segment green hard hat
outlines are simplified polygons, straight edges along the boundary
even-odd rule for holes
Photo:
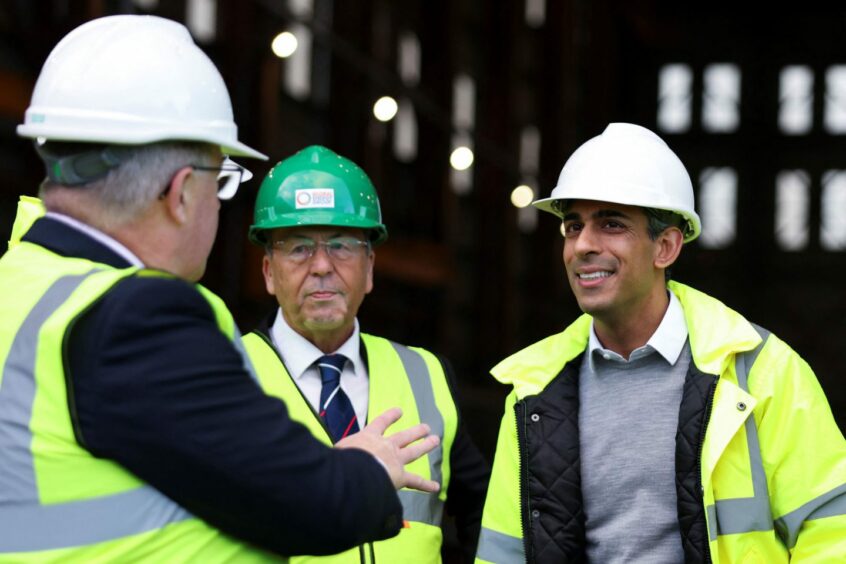
[[[259,188],[254,211],[254,222],[249,231],[249,238],[253,243],[264,246],[267,242],[267,231],[277,228],[300,226],[331,226],[360,228],[368,232],[371,241],[375,246],[387,239],[387,230],[382,221],[379,200],[372,182],[361,168],[351,161],[322,146],[313,145],[305,148],[275,165],[267,175]]]

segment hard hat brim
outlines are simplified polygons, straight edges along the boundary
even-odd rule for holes
[[[274,229],[311,226],[318,227],[340,227],[361,229],[369,232],[371,243],[375,246],[384,242],[388,238],[387,229],[384,224],[361,218],[356,218],[347,214],[340,214],[329,211],[313,213],[308,215],[286,214],[278,217],[273,221],[265,221],[260,225],[252,225],[249,230],[249,240],[255,244],[262,246],[267,243],[266,233]]]
[[[684,234],[684,242],[687,243],[697,238],[701,232],[701,221],[699,216],[695,211],[673,207],[657,205],[644,205],[644,203],[623,198],[619,198],[612,201],[605,199],[598,200],[624,205],[629,205],[644,208],[650,208],[659,209],[676,213],[682,216],[688,222],[688,230]],[[552,197],[537,200],[531,203],[537,209],[554,215],[559,218],[563,218],[561,214],[554,206],[554,203],[563,199],[570,200],[588,200],[593,199],[589,196],[580,197],[574,196],[566,198]]]
[[[86,116],[66,117],[62,120],[52,116],[50,123],[34,123],[30,121],[17,127],[17,134],[22,137],[36,139],[42,138],[48,141],[66,142],[99,143],[118,145],[141,145],[169,141],[195,141],[219,146],[222,153],[229,155],[268,160],[268,156],[233,138],[229,131],[217,131],[206,126],[203,131],[192,125],[180,127],[172,124],[163,124],[158,127],[149,124],[139,127],[138,121],[125,116],[125,120],[113,115],[106,119]],[[126,127],[122,127],[119,139],[115,134],[115,130],[121,122],[125,122]]]

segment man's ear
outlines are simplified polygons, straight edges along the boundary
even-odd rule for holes
[[[661,269],[669,268],[677,259],[682,249],[684,236],[679,228],[671,227],[662,232],[655,241],[654,266]]]
[[[175,173],[165,191],[160,198],[163,202],[165,207],[166,213],[172,220],[179,224],[185,223],[188,217],[185,203],[186,201],[186,190],[193,178],[193,170],[189,167],[184,167]]]
[[[366,285],[365,290],[365,294],[369,294],[373,288],[373,273],[375,262],[375,252],[371,249],[368,256],[367,275]]]
[[[262,271],[265,284],[266,290],[269,295],[275,295],[275,283],[271,261],[272,261],[272,257],[266,251],[262,260]]]

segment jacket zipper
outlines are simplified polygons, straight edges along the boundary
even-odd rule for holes
[[[698,482],[702,503],[703,511],[707,511],[705,507],[704,494],[704,487],[702,481],[702,454],[706,432],[708,425],[712,408],[713,400],[719,376],[717,376],[710,385],[707,398],[700,436],[696,459],[696,466],[698,470]],[[706,564],[712,564],[710,552],[710,541],[707,529],[708,525],[706,513],[706,538],[705,551],[704,555]]]
[[[309,408],[311,412],[331,441],[331,436],[327,425],[320,417],[317,411],[313,408],[303,392],[298,385],[294,382],[296,388],[299,393],[302,400]],[[276,354],[277,358],[282,365],[289,378],[293,381],[293,377],[285,364],[279,352],[273,344],[268,334],[261,331],[254,332],[264,340],[267,346]],[[364,546],[369,544],[371,557],[371,564],[375,564],[375,557],[372,543],[367,543],[358,546],[360,561],[361,564],[367,564],[366,554]]]
[[[532,527],[530,516],[530,501],[528,493],[528,470],[527,435],[525,411],[525,402],[521,400],[516,402],[514,406],[517,428],[519,467],[519,479],[518,488],[521,510],[521,530],[523,538],[525,558],[527,563],[532,561],[530,554]]]

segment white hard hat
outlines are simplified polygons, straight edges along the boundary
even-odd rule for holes
[[[610,123],[603,133],[582,144],[568,159],[549,198],[538,200],[533,203],[536,208],[561,216],[555,201],[576,199],[600,201],[672,211],[684,217],[688,224],[683,230],[685,243],[695,239],[701,231],[700,219],[694,208],[694,194],[690,178],[682,162],[660,137],[648,129],[637,125],[625,123]]]
[[[119,15],[95,19],[76,28],[61,40],[51,52],[38,77],[24,123],[16,128],[19,136],[48,141],[137,145],[172,140],[195,141],[218,145],[224,154],[267,159],[265,155],[238,141],[229,94],[220,74],[212,62],[193,41],[187,29],[175,21],[153,16]]]

